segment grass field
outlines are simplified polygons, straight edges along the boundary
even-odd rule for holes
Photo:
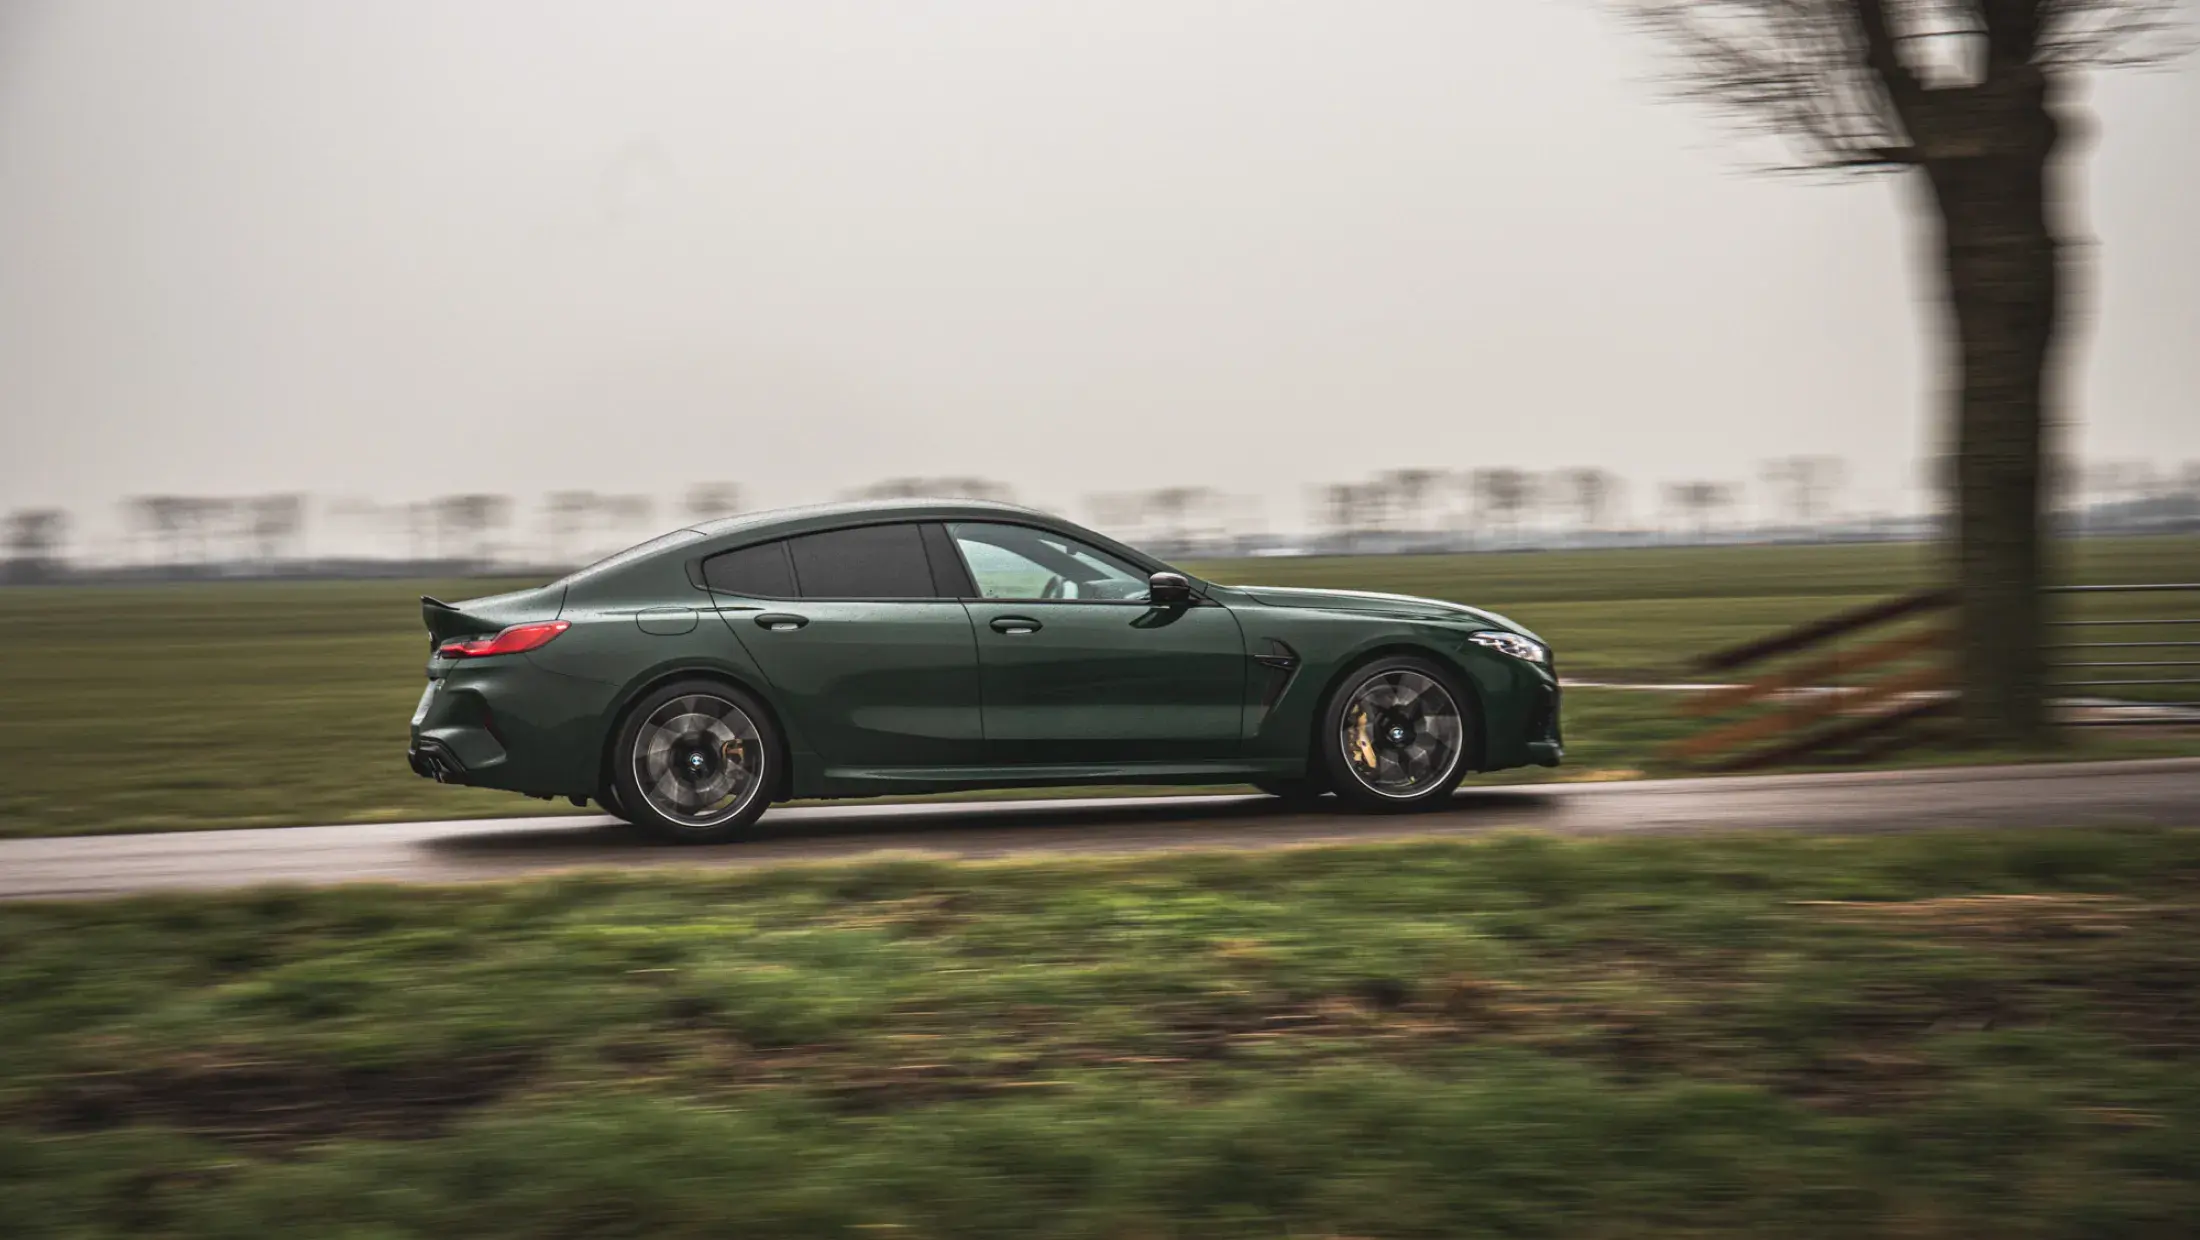
[[[652,1237],[783,1236],[1050,1237],[2191,1236],[2200,1205],[2200,833],[2071,831],[1817,839],[1491,840],[1122,861],[969,866],[903,860],[706,877],[598,877],[446,890],[370,888],[0,909],[0,1236]]]
[[[548,812],[560,808],[503,794],[440,787],[413,777],[401,762],[406,720],[418,691],[424,644],[416,599],[422,591],[457,599],[509,584],[483,581],[183,585],[152,588],[13,589],[0,591],[0,772],[0,834],[172,829]],[[1617,679],[1672,679],[1689,656],[1923,582],[1928,549],[1897,545],[1731,548],[1252,561],[1192,567],[1221,579],[1416,592],[1493,606],[1552,640],[1566,674]],[[1665,697],[1577,691],[1567,701],[1570,766],[1558,773],[1656,771],[1655,743],[1679,731]],[[2082,542],[2067,554],[2076,580],[2126,582],[2200,576],[2200,538]],[[2182,752],[2185,742],[2089,738],[2081,754]]]

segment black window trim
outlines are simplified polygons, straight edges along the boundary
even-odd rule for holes
[[[929,520],[920,523],[920,532],[936,590],[942,598],[966,601],[979,598],[974,577],[944,521]]]
[[[940,575],[932,560],[932,550],[923,534],[924,521],[905,517],[893,517],[788,533],[750,543],[722,548],[696,561],[696,577],[701,579],[702,588],[714,597],[747,598],[786,603],[815,602],[924,603],[959,602],[958,596],[940,594]],[[799,570],[792,557],[791,543],[797,538],[888,526],[917,526],[920,548],[925,554],[928,577],[935,592],[929,596],[815,596],[803,594]],[[767,545],[778,545],[786,559],[789,578],[794,584],[796,593],[792,595],[745,594],[711,587],[702,566],[707,560]]]
[[[1151,599],[1103,599],[987,598],[978,593],[975,577],[947,525],[954,523],[1003,525],[1028,529],[1072,542],[1128,563],[1134,569],[1145,569],[1142,559],[1162,566],[1146,572],[1180,572],[1192,585],[1191,606],[1221,606],[1203,592],[1203,581],[1130,548],[1136,558],[1122,556],[1104,547],[1094,547],[1077,534],[1040,522],[988,514],[938,518],[885,516],[778,535],[720,548],[690,561],[690,581],[714,598],[753,598],[771,602],[848,602],[923,603],[952,602],[1000,604],[1015,603],[1153,607]],[[800,582],[788,544],[797,537],[888,525],[917,525],[936,594],[930,597],[843,596],[814,598],[800,594]],[[703,568],[708,559],[773,543],[780,545],[798,593],[788,596],[735,593],[710,586]],[[939,539],[954,556],[953,567],[969,593],[953,594],[941,592],[954,581],[943,581],[940,567],[933,559],[935,549],[925,527],[936,527]]]

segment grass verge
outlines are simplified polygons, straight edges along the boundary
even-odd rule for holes
[[[1001,1236],[2189,1235],[2200,1202],[2200,832],[2075,831],[1559,842],[1536,836],[1231,855],[969,866],[906,860],[704,877],[600,876],[450,890],[355,889],[0,909],[0,1235],[701,1237],[734,1234]]]

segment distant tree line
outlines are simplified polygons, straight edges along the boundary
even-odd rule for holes
[[[10,513],[6,521],[8,558],[6,576],[10,582],[28,584],[42,583],[58,579],[65,570],[65,551],[69,522],[68,513],[58,509],[26,509]]]
[[[124,566],[159,576],[189,576],[295,567],[341,559],[402,560],[465,573],[513,563],[565,564],[611,551],[656,531],[660,505],[654,496],[555,491],[540,501],[542,538],[528,546],[514,540],[522,505],[510,495],[463,493],[392,503],[346,496],[318,505],[298,493],[240,497],[152,495],[130,497],[121,504],[123,544],[119,558]],[[70,515],[58,509],[25,509],[6,514],[5,581],[46,582],[65,576],[70,562]],[[679,521],[701,521],[738,513],[743,493],[736,483],[697,483],[669,506]],[[316,506],[323,524],[336,531],[335,542],[373,548],[367,556],[308,555],[307,526]]]
[[[1589,467],[1536,471],[1507,467],[1443,470],[1415,466],[1310,488],[1307,537],[1270,533],[1257,499],[1205,485],[1183,485],[1087,496],[1082,515],[1108,533],[1171,554],[1226,554],[1295,549],[1353,552],[1493,548],[1623,540],[1800,537],[1838,530],[1849,517],[1841,500],[1850,475],[1843,460],[1827,456],[1791,456],[1763,462],[1754,494],[1739,480],[1683,480],[1650,487],[1639,517],[1629,508],[1630,484],[1611,470]],[[743,512],[747,498],[739,483],[696,483],[673,499],[582,490],[551,491],[533,507],[532,536],[521,533],[530,509],[509,495],[462,493],[391,504],[346,497],[318,505],[298,492],[239,497],[151,495],[123,501],[124,562],[134,571],[162,577],[312,568],[344,557],[308,555],[307,527],[314,514],[338,531],[335,542],[374,548],[367,561],[402,561],[456,574],[527,565],[550,567],[585,562],[676,524],[706,521]],[[2064,467],[2053,479],[2065,528],[2079,532],[2200,529],[2200,461],[2177,467],[2120,461]],[[72,515],[57,508],[24,508],[0,518],[6,541],[0,581],[30,584],[65,579],[71,572]],[[843,492],[843,499],[948,498],[1016,501],[1008,484],[976,476],[901,476]],[[1924,484],[1937,489],[1945,462],[1928,462]]]
[[[1560,513],[1583,529],[1605,528],[1623,492],[1624,482],[1610,471],[1589,468],[1561,470],[1540,474],[1510,466],[1453,471],[1416,468],[1385,471],[1363,481],[1334,483],[1316,487],[1312,496],[1316,527],[1349,541],[1362,536],[1388,534],[1457,537],[1518,541],[1526,524],[1540,514]]]
[[[1452,544],[1515,546],[1535,532],[1536,542],[1555,534],[1592,535],[1615,532],[1626,525],[1627,482],[1614,472],[1591,466],[1537,472],[1508,466],[1453,471],[1410,469],[1385,471],[1363,481],[1328,484],[1314,489],[1314,526],[1344,540],[1381,535],[1418,535]],[[1765,497],[1772,514],[1759,525],[1817,526],[1836,513],[1835,497],[1847,473],[1838,458],[1802,456],[1766,462],[1762,470]],[[1739,481],[1691,480],[1664,484],[1657,492],[1657,528],[1689,531],[1701,538],[1732,519],[1746,491]]]

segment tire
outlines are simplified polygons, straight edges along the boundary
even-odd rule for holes
[[[1472,699],[1449,670],[1426,658],[1402,656],[1379,659],[1356,669],[1337,687],[1323,710],[1316,745],[1332,789],[1343,804],[1378,812],[1408,812],[1446,803],[1468,770],[1479,743],[1480,722]]]
[[[622,818],[679,844],[721,844],[736,839],[766,810],[785,770],[786,750],[768,712],[750,693],[718,680],[695,679],[672,683],[644,695],[627,711],[612,748],[611,790]]]
[[[625,808],[614,783],[607,782],[594,799],[601,812],[631,825],[634,819]]]

